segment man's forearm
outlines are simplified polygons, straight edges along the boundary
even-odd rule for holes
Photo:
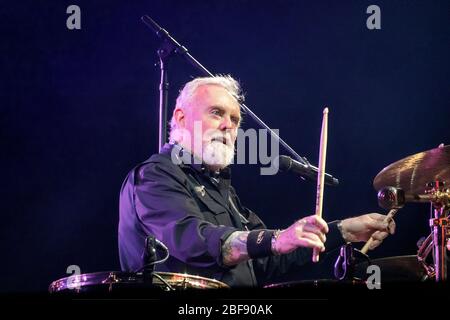
[[[332,231],[329,235],[328,248],[332,250],[345,243],[344,230],[337,226],[339,221],[333,221],[327,226],[325,222],[322,223],[323,231],[318,229],[316,221],[317,217],[316,215],[304,218],[298,221],[285,230],[273,232],[272,238],[270,244],[266,241],[264,246],[264,235],[259,233],[257,237],[248,236],[252,232],[261,231],[263,230],[245,231],[235,231],[226,239],[222,246],[222,261],[224,265],[231,266],[235,265],[252,258],[270,255],[277,255],[290,253],[300,247],[309,248],[318,248],[324,251],[324,244],[326,240],[324,233],[328,232],[328,228]],[[264,250],[257,252],[253,252],[256,245]],[[251,251],[249,255],[249,249],[248,241],[250,241]],[[270,247],[270,254],[267,249],[267,243]],[[265,230],[267,235],[271,230]],[[315,232],[308,231],[315,228]],[[309,234],[314,233],[314,238]],[[253,240],[257,240],[255,244]]]
[[[309,232],[304,229],[306,224],[317,225],[308,221],[307,219],[318,219],[315,215],[300,220],[287,229],[277,234],[282,236],[275,236],[271,242],[271,250],[272,254],[284,254],[289,253],[300,247],[309,248],[319,247],[318,244],[323,244],[326,240],[324,234],[321,238],[311,242],[311,236],[306,237],[304,234]],[[222,260],[224,265],[231,266],[236,265],[246,260],[250,259],[247,242],[253,240],[249,239],[250,231],[235,231],[227,238],[222,246]],[[332,250],[349,241],[355,241],[355,239],[351,238],[352,234],[346,224],[352,223],[351,219],[362,219],[358,217],[339,221],[334,221],[329,223],[324,232],[328,232],[329,228],[328,250]],[[366,219],[370,219],[365,215]],[[309,229],[313,228],[309,225]]]
[[[240,263],[249,259],[247,247],[247,239],[250,232],[248,231],[236,231],[231,234],[226,240],[222,246],[222,255],[223,263],[228,266],[236,265]]]

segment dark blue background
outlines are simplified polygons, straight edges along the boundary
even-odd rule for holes
[[[326,188],[324,218],[330,220],[378,210],[373,178],[385,166],[406,156],[436,147],[441,142],[450,143],[449,121],[450,39],[449,23],[450,1],[215,1],[18,1],[2,5],[0,11],[1,39],[1,98],[0,123],[2,183],[1,188],[1,291],[44,291],[51,281],[64,277],[67,265],[78,264],[83,273],[119,269],[117,250],[118,194],[122,180],[131,168],[157,150],[159,71],[154,66],[159,40],[138,19],[148,13],[189,49],[192,54],[215,73],[229,73],[240,79],[247,94],[247,104],[273,128],[279,128],[282,137],[298,152],[317,163],[322,107],[330,106],[327,170],[342,180],[339,188]],[[314,212],[315,184],[302,182],[291,176],[260,176],[258,165],[234,166],[234,184],[244,203],[258,213],[270,227],[285,227],[300,217]],[[372,253],[372,257],[415,254],[417,238],[428,233],[428,205],[407,205],[397,217],[398,232]],[[171,107],[180,86],[199,73],[177,56],[171,63]],[[81,6],[82,30],[69,31],[66,27],[66,7],[72,4]],[[366,29],[366,8],[372,4],[380,5],[382,29],[373,31]],[[330,275],[329,260],[324,262],[321,276]],[[306,272],[300,277],[316,277],[318,272]],[[256,127],[247,117],[245,127]]]

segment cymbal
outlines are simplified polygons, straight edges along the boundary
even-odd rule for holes
[[[450,145],[446,145],[410,156],[391,164],[378,173],[374,180],[373,185],[377,191],[384,187],[390,186],[403,189],[406,194],[423,194],[426,189],[426,185],[437,180],[446,182],[447,187],[450,183]]]

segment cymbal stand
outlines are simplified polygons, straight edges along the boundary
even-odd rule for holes
[[[429,220],[429,224],[432,232],[432,239],[434,263],[435,280],[438,282],[447,280],[447,249],[446,245],[448,240],[450,237],[448,225],[449,225],[449,211],[450,207],[449,202],[450,194],[450,190],[445,188],[445,184],[440,181],[435,181],[435,182],[428,184],[428,189],[426,193],[432,196],[431,202],[434,208],[434,217]]]

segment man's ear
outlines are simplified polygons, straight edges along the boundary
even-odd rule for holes
[[[186,121],[185,115],[185,111],[180,108],[176,108],[174,111],[173,115],[175,120],[180,127],[181,128],[185,128],[185,119]]]

